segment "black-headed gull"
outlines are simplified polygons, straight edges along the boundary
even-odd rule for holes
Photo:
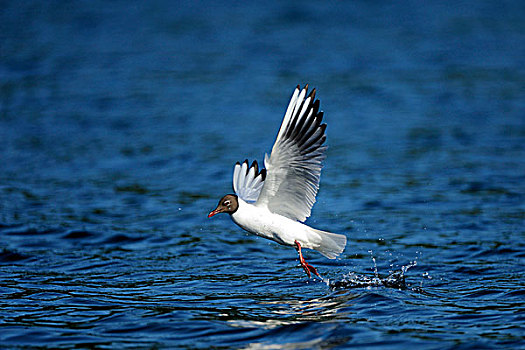
[[[266,154],[264,162],[266,168],[259,171],[257,161],[253,162],[250,167],[248,160],[235,164],[233,178],[233,189],[236,194],[228,194],[221,199],[216,209],[209,213],[208,218],[220,213],[228,213],[236,224],[250,233],[275,241],[280,244],[295,247],[298,253],[301,265],[308,276],[312,273],[320,277],[316,269],[304,260],[301,248],[315,249],[329,259],[334,259],[345,249],[346,236],[314,229],[302,223],[310,216],[318,191],[321,171],[326,149],[324,145],[326,138],[325,132],[326,124],[322,124],[323,111],[319,111],[320,101],[315,99],[315,89],[307,96],[308,84],[301,90],[299,84],[292,96],[285,114],[270,156]]]

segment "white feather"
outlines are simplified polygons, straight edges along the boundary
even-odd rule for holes
[[[267,208],[272,212],[303,222],[309,217],[319,188],[320,174],[326,148],[323,144],[325,139],[324,132],[324,127],[320,125],[321,115],[316,106],[314,115],[314,100],[310,96],[305,99],[307,88],[305,87],[294,100],[295,92],[283,120],[278,137],[274,145],[270,156],[265,155],[265,166],[267,170],[267,176],[257,201],[256,205]],[[288,116],[288,112],[293,104],[292,113]],[[317,122],[310,118],[318,118]],[[311,133],[310,137],[304,139]]]
[[[286,111],[283,120],[283,122],[280,128],[278,133],[277,140],[278,140],[283,136],[281,135],[285,132],[286,126],[287,126],[292,115],[292,113],[295,107],[300,90],[298,86],[293,93]]]
[[[255,166],[251,166],[248,171],[248,162],[244,162],[241,164],[237,163],[234,168],[233,179],[233,188],[238,197],[247,202],[252,203],[256,201],[263,186],[264,181],[262,174],[256,174]]]

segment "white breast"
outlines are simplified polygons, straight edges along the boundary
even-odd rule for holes
[[[231,215],[234,222],[245,230],[253,234],[275,241],[280,244],[292,246],[295,244],[295,240],[306,243],[305,248],[314,248],[307,245],[311,234],[309,227],[301,223],[271,212],[266,207],[259,207],[245,202],[239,198],[239,207],[237,211]]]

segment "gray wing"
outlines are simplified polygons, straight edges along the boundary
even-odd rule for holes
[[[303,222],[310,216],[312,207],[315,202],[319,186],[322,163],[325,157],[326,146],[322,146],[326,140],[325,129],[327,124],[322,124],[323,111],[319,111],[319,100],[315,100],[315,89],[307,96],[308,84],[301,91],[298,85],[293,94],[285,114],[270,156],[266,155],[265,160],[265,165],[267,172],[265,181],[256,203],[257,206],[265,206],[272,212]]]

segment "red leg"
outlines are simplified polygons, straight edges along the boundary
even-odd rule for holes
[[[301,250],[301,246],[299,242],[295,240],[296,249],[299,254],[299,257],[301,265],[308,276],[310,279],[311,277],[311,273],[313,273],[319,277],[320,278],[322,278],[317,271],[316,268],[311,265],[307,263],[303,257]]]

